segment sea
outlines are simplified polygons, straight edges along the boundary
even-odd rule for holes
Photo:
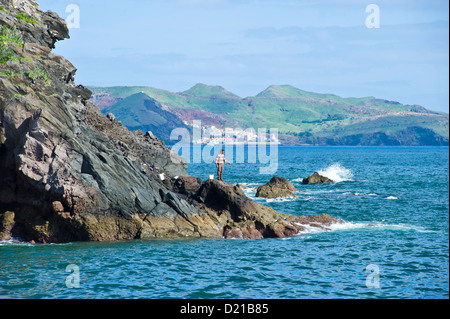
[[[326,230],[311,228],[291,238],[254,240],[222,239],[140,240],[113,242],[78,242],[63,244],[34,244],[23,242],[18,238],[0,242],[0,298],[15,299],[363,299],[449,299],[449,147],[352,147],[278,146],[276,171],[269,174],[261,174],[261,161],[235,160],[244,153],[244,158],[251,153],[249,147],[237,146],[226,152],[226,157],[233,165],[225,167],[223,178],[228,182],[246,186],[245,194],[258,203],[271,207],[280,212],[301,216],[328,214],[345,222],[333,225]],[[299,190],[297,198],[262,199],[255,197],[257,187],[268,182],[273,176],[285,177]],[[204,180],[216,173],[214,163],[198,162],[188,165],[188,173]],[[334,180],[331,184],[302,185],[302,179],[317,172]],[[200,150],[193,147],[191,156]]]

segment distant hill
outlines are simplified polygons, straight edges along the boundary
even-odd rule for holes
[[[224,88],[220,86],[213,86],[202,84],[199,83],[190,89],[183,92],[183,94],[188,95],[205,96],[210,97],[215,96],[218,98],[223,98],[240,99],[240,97],[228,91]]]
[[[140,130],[144,132],[151,131],[162,140],[167,142],[170,141],[170,134],[174,128],[187,128],[185,124],[181,121],[179,117],[170,112],[166,111],[160,103],[146,94],[140,92],[127,97],[111,106],[103,109],[102,111],[104,114],[113,113],[117,120],[121,121],[123,125],[131,130]]]
[[[108,107],[128,128],[144,127],[143,123],[149,120],[144,107],[132,116],[128,115],[126,109],[129,105],[128,97],[140,92],[145,93],[158,107],[166,112],[162,116],[180,124],[169,113],[181,121],[201,120],[203,125],[215,125],[220,127],[263,128],[278,128],[282,142],[286,144],[345,145],[449,145],[449,114],[431,111],[419,105],[404,105],[398,102],[380,99],[374,97],[346,98],[331,94],[324,94],[305,91],[289,85],[273,85],[255,96],[242,98],[222,87],[198,84],[187,91],[176,93],[149,87],[89,87],[93,92],[92,101],[101,108]],[[160,132],[163,136],[168,136],[167,132]]]

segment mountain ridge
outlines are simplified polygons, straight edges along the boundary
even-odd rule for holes
[[[192,95],[207,96],[217,96],[234,98],[241,99],[239,96],[225,89],[224,87],[217,85],[214,86],[201,83],[197,83],[197,84],[187,90],[182,92],[182,94]]]
[[[111,113],[121,121],[123,125],[133,131],[140,130],[144,132],[150,131],[163,140],[167,141],[170,140],[170,132],[176,128],[188,128],[176,115],[165,110],[163,106],[156,100],[152,98],[143,92],[139,92],[127,97],[123,100],[110,107],[103,109],[102,113],[106,114]],[[127,108],[131,103],[134,107],[132,108]]]
[[[255,96],[241,98],[222,87],[202,84],[196,84],[189,90],[178,93],[147,87],[91,87],[93,94],[93,103],[101,105],[106,100],[122,99],[129,95],[138,91],[144,92],[159,102],[169,112],[174,114],[184,122],[190,123],[194,120],[201,120],[203,125],[214,125],[220,127],[261,128],[278,128],[283,144],[344,145],[413,145],[448,145],[448,114],[429,110],[419,105],[406,105],[399,102],[372,97],[343,97],[333,94],[311,92],[299,89],[291,85],[272,85]],[[406,133],[409,138],[403,138]]]

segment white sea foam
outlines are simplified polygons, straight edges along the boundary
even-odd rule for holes
[[[251,189],[252,188],[256,188],[260,186],[261,186],[261,184],[255,183],[249,183],[244,182],[240,183],[237,183]]]
[[[344,192],[343,195],[347,195],[360,197],[364,197],[368,196],[370,197],[374,197],[378,196],[377,194],[373,193],[366,193],[350,192]]]
[[[348,230],[359,229],[372,227],[372,225],[371,224],[359,223],[347,222],[343,222],[345,223],[334,223],[327,227],[333,231]]]
[[[354,176],[350,169],[348,169],[344,167],[339,163],[335,163],[326,168],[326,169],[318,171],[319,174],[332,180],[337,183],[345,181],[352,181]]]
[[[287,196],[289,197],[268,198],[264,200],[268,203],[279,202],[286,202],[297,201],[301,199],[297,197]]]
[[[379,229],[397,231],[415,231],[421,233],[438,233],[438,231],[430,230],[423,227],[419,226],[404,224],[391,224],[393,225],[379,223],[381,224],[376,224],[373,226]]]
[[[27,242],[20,238],[12,238],[12,239],[1,241],[0,242],[0,246],[20,246],[33,247],[37,245],[39,245],[38,244]],[[70,245],[73,243],[49,243],[44,245],[48,246],[63,246]]]
[[[11,245],[24,246],[32,246],[34,245],[28,242],[25,242],[20,239],[16,238],[13,238],[9,240],[0,241],[0,246],[7,246]]]
[[[323,227],[316,227],[309,225],[296,223],[306,229],[302,231],[298,234],[302,234],[309,233],[307,234],[316,233],[320,233],[332,231],[341,231],[359,229],[366,228],[371,226],[370,224],[358,223],[349,222],[345,222],[341,223],[333,223],[329,225],[320,225]]]
[[[257,188],[262,185],[261,184],[255,183],[247,183],[243,182],[245,183],[237,183],[239,184],[246,187],[245,189],[242,189],[245,194],[249,197],[252,197],[252,195],[256,194]]]
[[[426,229],[422,227],[413,225],[401,224],[393,224],[391,225],[383,223],[364,223],[345,222],[341,223],[333,223],[329,225],[321,225],[325,228],[318,227],[314,227],[310,225],[300,224],[296,223],[306,229],[302,231],[298,235],[321,233],[328,232],[343,231],[362,230],[366,230],[368,231],[373,230],[377,231],[377,230],[404,231],[415,231],[421,233],[435,233],[436,231]]]
[[[393,200],[397,200],[398,198],[394,196],[389,196],[385,199]]]

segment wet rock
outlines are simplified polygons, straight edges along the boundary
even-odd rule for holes
[[[257,188],[256,197],[273,198],[286,197],[297,197],[293,192],[298,191],[289,181],[283,178],[279,177],[273,177],[270,182]]]
[[[316,227],[324,227],[329,226],[332,224],[340,224],[344,222],[327,214],[321,214],[323,215],[311,216],[307,217],[303,216],[299,217],[296,221],[298,223],[305,225],[319,225]]]
[[[7,240],[11,239],[11,232],[14,225],[14,216],[15,216],[14,212],[8,211],[7,211],[3,213],[0,213],[0,241]]]
[[[295,235],[303,228],[294,223],[297,217],[290,215],[282,214],[277,212],[271,208],[256,203],[247,197],[240,188],[222,181],[214,180],[207,180],[202,186],[196,195],[202,203],[198,208],[202,209],[221,225],[222,233],[225,238],[244,238],[249,239],[272,238],[282,238]]]
[[[320,173],[315,172],[314,174],[307,178],[303,179],[303,184],[309,184],[326,183],[332,183],[334,182],[330,179],[319,174]]]
[[[174,183],[174,187],[177,192],[181,194],[189,196],[193,196],[200,188],[202,183],[202,180],[198,178],[191,176],[181,176],[176,179]]]

